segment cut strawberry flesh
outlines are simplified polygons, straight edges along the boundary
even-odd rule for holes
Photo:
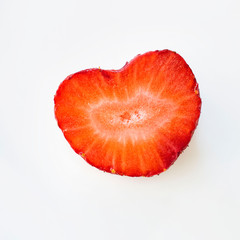
[[[117,101],[115,102],[107,101],[89,109],[89,117],[92,121],[91,125],[94,127],[95,133],[104,138],[111,138],[117,141],[122,142],[122,141],[146,139],[150,137],[155,133],[156,129],[160,128],[168,119],[174,111],[174,105],[166,101],[157,99],[141,94],[125,102],[121,102]]]
[[[107,71],[99,69],[85,70],[70,76],[60,85],[55,97],[55,114],[59,125],[72,148],[92,165],[102,170],[122,175],[135,176],[150,176],[163,172],[175,161],[178,156],[187,146],[197,124],[200,113],[201,102],[197,83],[191,70],[182,58],[177,54],[167,50],[146,53],[137,57],[118,71]]]

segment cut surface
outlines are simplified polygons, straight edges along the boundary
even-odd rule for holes
[[[151,138],[158,129],[167,122],[170,117],[174,114],[175,109],[175,105],[169,101],[166,101],[143,94],[140,94],[125,102],[113,101],[104,101],[100,104],[89,108],[89,117],[92,121],[91,125],[94,127],[94,132],[103,138],[110,138],[114,139],[119,142],[137,139],[138,140]]]
[[[59,125],[72,148],[90,164],[102,170],[117,174],[131,176],[151,176],[165,171],[177,158],[180,153],[185,149],[189,142],[196,126],[200,115],[201,101],[199,95],[199,89],[192,71],[180,55],[168,50],[162,50],[139,55],[121,69],[117,71],[112,70],[90,69],[71,75],[62,82],[55,96],[55,115]]]

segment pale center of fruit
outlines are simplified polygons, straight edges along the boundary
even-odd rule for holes
[[[105,138],[113,138],[119,141],[123,141],[129,138],[133,139],[132,140],[141,138],[145,139],[153,135],[154,131],[162,126],[169,121],[169,118],[172,113],[173,109],[173,104],[169,103],[169,100],[160,99],[152,97],[148,95],[140,94],[126,102],[116,101],[105,101],[99,104],[92,108],[90,112],[90,116],[95,132]]]
[[[119,121],[122,124],[127,126],[127,125],[129,126],[133,124],[138,124],[136,123],[143,121],[146,116],[146,112],[142,110],[135,110],[134,112],[130,112],[130,113],[127,111],[123,113],[123,114],[119,116],[120,119],[115,119],[115,121]],[[116,117],[118,118],[118,116]]]

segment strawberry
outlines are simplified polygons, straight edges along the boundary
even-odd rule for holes
[[[181,56],[174,52],[167,50],[150,52],[137,56],[120,70],[89,69],[78,72],[67,77],[60,85],[55,96],[55,115],[59,126],[67,140],[76,153],[81,155],[88,163],[104,171],[120,175],[135,176],[150,176],[161,173],[170,167],[180,154],[187,146],[197,125],[200,114],[201,104],[197,82],[190,68]]]

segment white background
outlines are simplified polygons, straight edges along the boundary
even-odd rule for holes
[[[135,1],[51,1],[1,0],[0,5],[0,131],[0,240],[38,240],[120,239],[181,240],[224,239],[235,240],[240,239],[239,219],[240,213],[240,194],[239,190],[240,178],[240,79],[239,75],[240,61],[240,2],[236,0],[227,0]],[[161,50],[166,48],[177,52],[183,56],[192,69],[198,81],[203,104],[199,125],[189,146],[169,170],[153,178],[136,178],[122,177],[101,172],[84,162],[70,147],[57,126],[54,116],[53,98],[59,84],[67,75],[87,68],[118,69],[138,54],[153,50]]]

